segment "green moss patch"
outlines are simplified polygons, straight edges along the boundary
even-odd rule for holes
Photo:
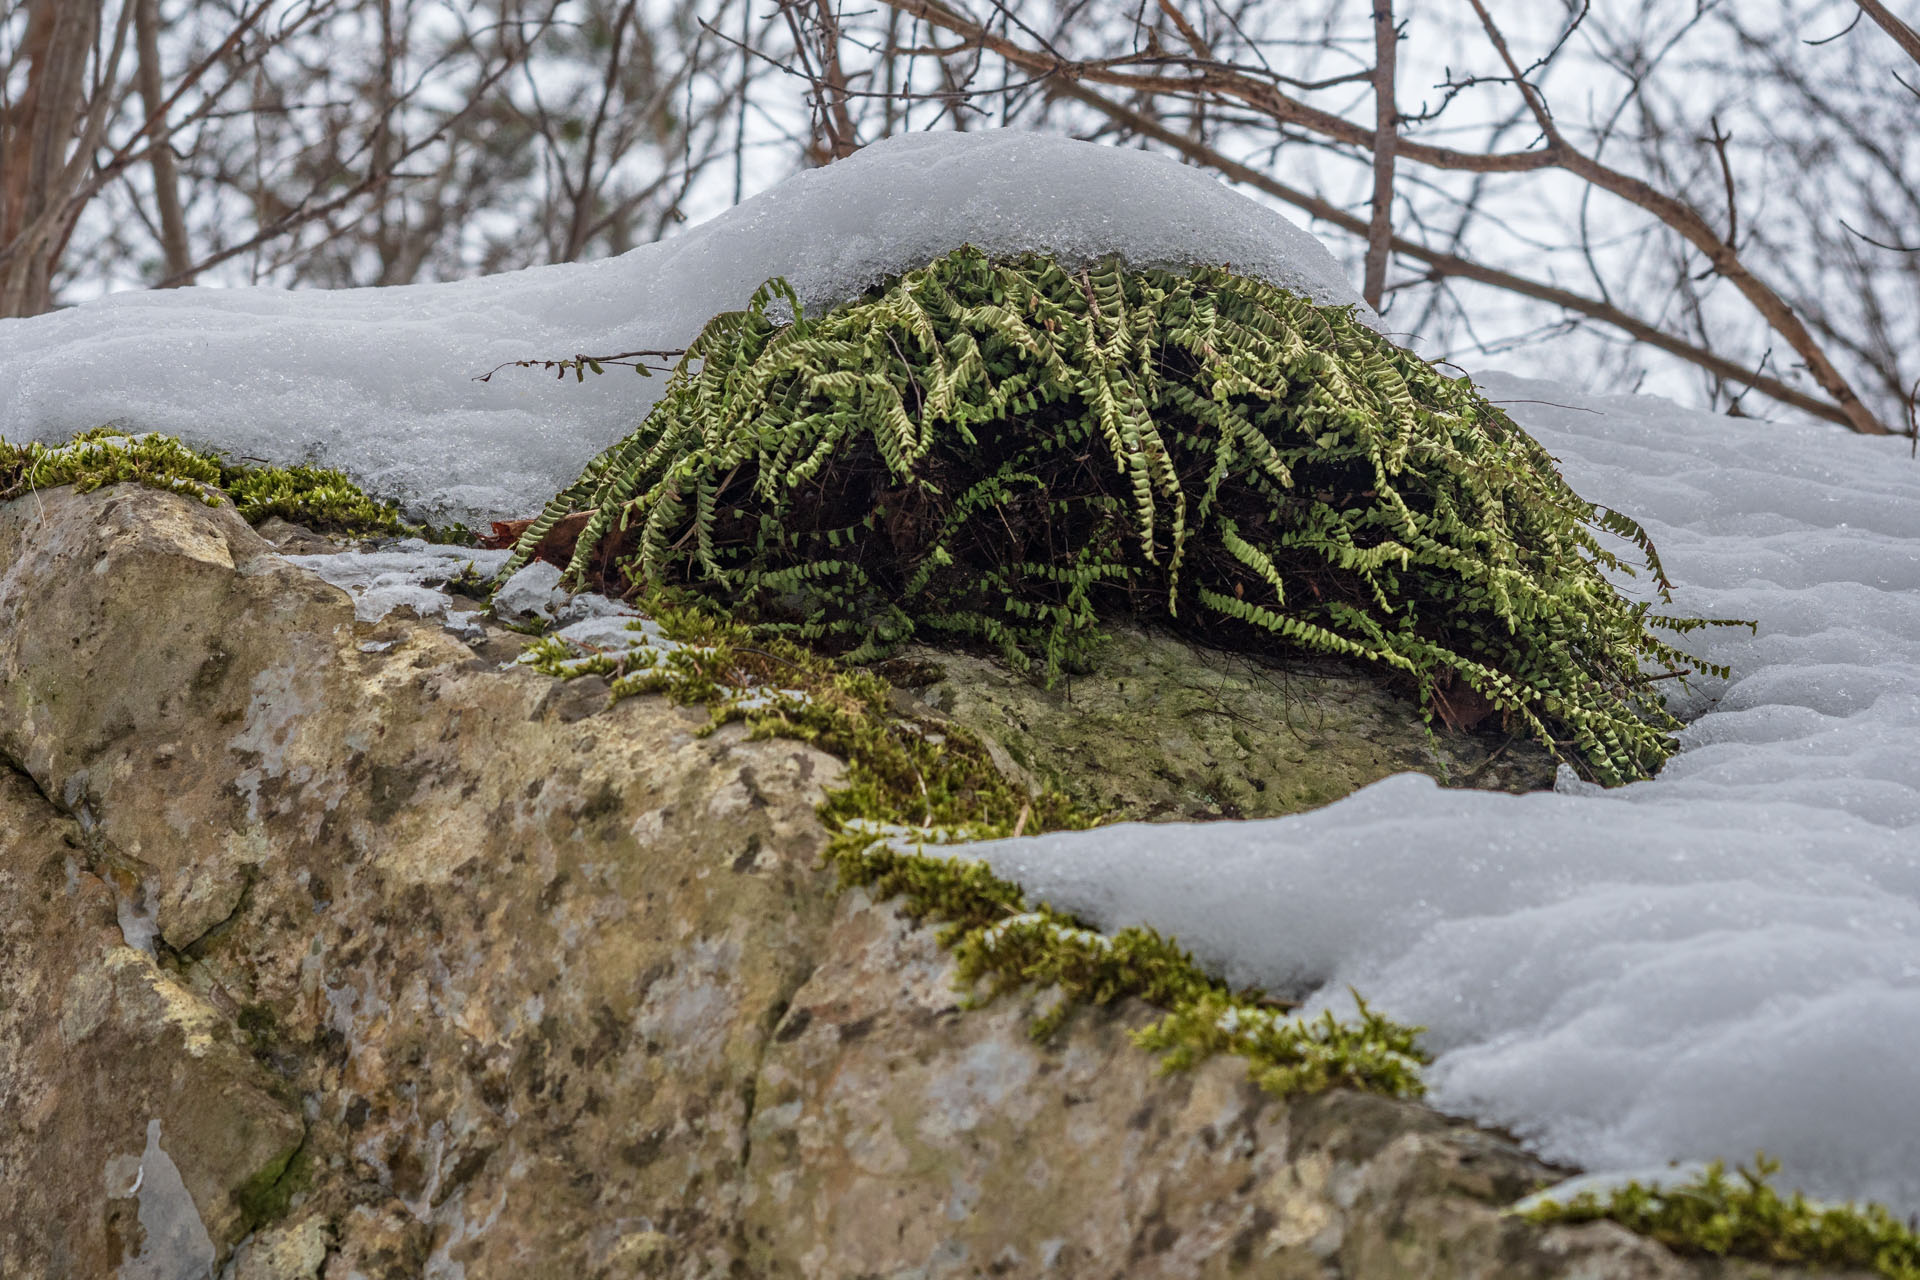
[[[819,812],[833,834],[824,855],[845,886],[865,886],[880,898],[902,897],[909,914],[939,924],[941,940],[957,958],[960,981],[982,1002],[1030,984],[1057,989],[1059,999],[1032,1023],[1036,1038],[1048,1037],[1077,1009],[1135,997],[1163,1011],[1163,1017],[1134,1035],[1138,1044],[1161,1053],[1168,1069],[1186,1068],[1219,1052],[1247,1058],[1253,1079],[1277,1095],[1345,1086],[1409,1098],[1424,1092],[1418,1070],[1428,1059],[1415,1043],[1418,1029],[1398,1025],[1364,1008],[1359,1022],[1288,1017],[1288,1006],[1255,990],[1234,991],[1205,973],[1184,949],[1151,929],[1135,927],[1104,936],[1067,914],[1028,900],[1018,885],[996,876],[981,862],[927,852],[938,845],[1093,826],[1099,818],[1055,792],[1032,796],[1002,776],[979,740],[951,725],[917,720],[894,711],[887,681],[785,639],[765,637],[685,593],[649,600],[649,613],[679,648],[636,656],[578,655],[556,636],[537,641],[527,652],[532,666],[563,679],[594,673],[611,679],[614,698],[653,692],[712,710],[708,730],[743,721],[753,737],[803,740],[847,761],[847,781],[824,801]]]
[[[646,421],[554,499],[519,539],[512,568],[537,552],[565,561],[570,580],[623,594],[682,584],[706,593],[767,634],[834,647],[858,662],[880,659],[911,638],[977,641],[1051,679],[1087,660],[1105,616],[1172,622],[1209,644],[1340,656],[1370,664],[1451,725],[1498,717],[1608,784],[1650,775],[1676,748],[1656,680],[1713,669],[1654,636],[1707,625],[1624,599],[1605,574],[1647,572],[1661,600],[1669,587],[1647,535],[1627,516],[1584,501],[1563,482],[1546,451],[1463,379],[1449,378],[1352,317],[1226,270],[1132,271],[1113,261],[1072,274],[1045,257],[997,263],[966,247],[819,318],[805,318],[785,282],[769,281],[742,311],[716,317],[693,343]]]
[[[193,450],[174,437],[155,433],[134,433],[110,426],[82,432],[64,445],[16,444],[0,439],[0,502],[42,489],[71,484],[82,493],[115,483],[131,482],[195,497],[213,507],[227,501],[252,525],[276,517],[319,531],[358,535],[418,535],[437,541],[473,542],[473,536],[462,528],[407,524],[394,504],[372,498],[339,471],[307,465],[276,467],[236,463],[212,453]]]
[[[252,1231],[284,1218],[290,1207],[293,1197],[311,1185],[313,1174],[313,1159],[304,1135],[300,1142],[272,1160],[233,1192],[233,1200]]]
[[[1753,1259],[1775,1264],[1874,1271],[1892,1280],[1920,1280],[1920,1235],[1881,1206],[1818,1206],[1797,1193],[1783,1197],[1769,1182],[1780,1166],[1761,1155],[1751,1169],[1742,1167],[1731,1177],[1718,1161],[1691,1183],[1653,1188],[1634,1181],[1601,1197],[1588,1191],[1564,1203],[1548,1202],[1521,1215],[1535,1223],[1580,1223],[1609,1219],[1684,1253]]]

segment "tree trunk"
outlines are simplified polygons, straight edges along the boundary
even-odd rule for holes
[[[138,86],[148,123],[147,132],[152,147],[151,166],[155,189],[155,201],[164,265],[162,277],[170,287],[192,283],[192,254],[178,188],[177,168],[164,115],[164,80],[158,47],[158,0],[137,0],[135,19],[138,65]]]
[[[0,316],[34,315],[52,309],[52,273],[72,227],[72,219],[62,216],[65,193],[60,182],[86,103],[86,69],[105,0],[29,0],[26,38],[21,52],[28,67],[26,91],[0,119]]]
[[[1392,236],[1391,214],[1398,121],[1395,90],[1397,33],[1391,0],[1374,0],[1373,9],[1376,55],[1373,83],[1376,108],[1376,126],[1373,154],[1374,183],[1363,286],[1363,298],[1377,313],[1382,307]]]

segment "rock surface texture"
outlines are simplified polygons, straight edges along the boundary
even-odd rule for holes
[[[1124,1033],[1148,1016],[1139,1006],[1076,1016],[1046,1045],[1026,1034],[1033,997],[963,1012],[936,935],[860,892],[839,894],[816,858],[827,836],[813,810],[842,765],[793,741],[749,741],[738,726],[700,737],[706,713],[638,697],[607,708],[602,682],[561,683],[509,666],[522,638],[500,630],[473,644],[417,620],[356,623],[348,596],[289,564],[230,511],[123,485],[83,496],[55,489],[0,507],[0,1276],[191,1280],[948,1276],[1677,1276],[1761,1271],[1680,1259],[1609,1224],[1541,1230],[1500,1215],[1501,1206],[1558,1176],[1507,1141],[1411,1104],[1346,1093],[1284,1103],[1253,1092],[1232,1060],[1166,1079]]]
[[[1081,805],[1117,820],[1138,821],[1273,817],[1319,807],[1393,773],[1419,770],[1450,784],[1519,792],[1552,787],[1556,765],[1544,747],[1524,737],[1450,730],[1436,720],[1430,735],[1413,702],[1382,687],[1378,668],[1316,657],[1280,662],[1187,644],[1172,635],[1115,626],[1093,669],[1046,688],[986,657],[913,647],[894,662],[911,687],[896,697],[905,709],[947,717],[990,742],[1000,768],[1034,786],[1063,790]]]

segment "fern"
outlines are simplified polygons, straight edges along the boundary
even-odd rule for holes
[[[1716,670],[1651,636],[1652,627],[1683,634],[1704,620],[1658,616],[1620,596],[1602,572],[1635,572],[1600,537],[1632,545],[1662,601],[1670,587],[1645,532],[1626,515],[1583,501],[1559,476],[1548,453],[1463,379],[1449,378],[1351,317],[1223,269],[1129,271],[1114,261],[1072,275],[1045,257],[997,263],[966,247],[826,315],[806,318],[783,280],[762,286],[745,310],[717,316],[691,345],[650,416],[551,502],[518,542],[511,572],[565,516],[590,512],[566,570],[574,582],[611,563],[616,591],[690,585],[773,633],[836,646],[865,661],[923,632],[971,637],[1052,678],[1088,655],[1100,615],[1170,616],[1217,643],[1336,654],[1385,666],[1431,714],[1454,684],[1468,685],[1505,720],[1608,784],[1651,775],[1676,747],[1655,679]]]

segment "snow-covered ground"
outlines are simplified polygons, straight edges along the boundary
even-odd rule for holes
[[[1675,610],[1758,620],[1758,634],[1718,629],[1688,638],[1735,673],[1686,697],[1685,748],[1656,780],[1603,794],[1569,781],[1557,793],[1520,797],[1442,791],[1422,777],[1393,777],[1316,813],[1268,822],[1115,828],[972,848],[1042,896],[1110,927],[1148,920],[1240,980],[1303,991],[1338,1007],[1350,983],[1386,1014],[1427,1025],[1436,1103],[1516,1129],[1552,1155],[1602,1169],[1766,1151],[1787,1160],[1786,1179],[1826,1196],[1870,1196],[1920,1211],[1920,748],[1920,469],[1900,442],[1686,412],[1660,401],[1588,396],[1557,386],[1488,375],[1482,384],[1556,454],[1577,490],[1643,521],[1680,586]],[[1057,140],[986,134],[902,137],[784,185],[682,237],[614,260],[454,284],[324,295],[245,291],[127,295],[45,318],[0,322],[0,434],[43,440],[114,418],[275,462],[315,458],[447,510],[526,514],[641,415],[657,386],[617,373],[579,385],[512,370],[482,385],[471,377],[504,359],[682,345],[712,312],[739,305],[764,276],[787,273],[810,301],[827,301],[968,240],[994,250],[1051,249],[1073,257],[1121,249],[1136,263],[1223,261],[1336,302],[1354,300],[1323,248],[1278,216],[1167,160]]]
[[[1757,620],[1759,628],[1697,632],[1686,643],[1735,672],[1684,700],[1684,748],[1653,781],[1604,792],[1566,777],[1556,793],[1522,796],[1443,790],[1419,774],[1392,777],[1314,813],[1266,822],[1116,827],[969,849],[1038,896],[1111,928],[1149,921],[1240,982],[1316,992],[1312,1007],[1350,1007],[1349,984],[1383,1013],[1426,1026],[1435,1105],[1510,1127],[1549,1155],[1601,1170],[1690,1158],[1750,1159],[1758,1148],[1786,1161],[1784,1180],[1833,1197],[1875,1197],[1915,1211],[1920,1204],[1920,671],[1920,470],[1903,442],[1692,413],[1654,399],[1589,397],[1546,383],[1490,375],[1479,382],[1556,455],[1576,491],[1641,519],[1660,549],[1682,612]]]

